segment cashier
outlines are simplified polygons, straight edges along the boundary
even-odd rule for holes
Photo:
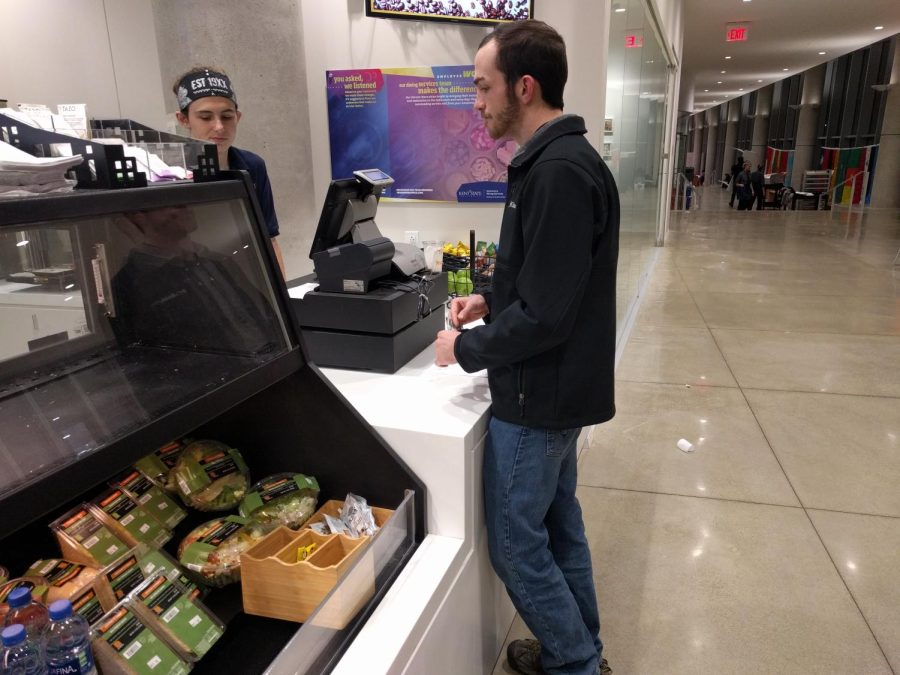
[[[229,77],[220,70],[207,67],[195,67],[178,78],[173,88],[179,108],[176,117],[179,123],[188,130],[192,138],[217,144],[219,165],[221,169],[247,170],[255,186],[258,200],[271,240],[272,246],[283,276],[285,271],[282,253],[276,238],[279,233],[279,227],[274,205],[272,190],[264,160],[254,153],[234,147],[237,127],[242,115],[238,108],[236,96]]]

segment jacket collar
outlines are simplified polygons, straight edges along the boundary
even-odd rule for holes
[[[560,137],[566,135],[575,134],[584,135],[586,131],[584,119],[578,115],[566,114],[553,119],[541,126],[529,140],[519,149],[510,162],[510,167],[518,167],[530,161],[550,143]]]

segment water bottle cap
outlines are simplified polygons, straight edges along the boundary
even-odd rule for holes
[[[7,602],[10,608],[15,608],[22,607],[29,604],[32,599],[31,590],[23,585],[13,590],[7,597]]]
[[[2,644],[5,646],[13,646],[22,642],[26,639],[26,630],[24,625],[16,623],[5,628],[0,635],[2,638]]]
[[[49,615],[51,620],[59,620],[71,616],[73,613],[73,609],[70,601],[66,599],[61,599],[50,604],[49,609]]]

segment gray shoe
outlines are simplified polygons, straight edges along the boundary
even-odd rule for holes
[[[539,642],[535,639],[519,639],[511,642],[507,649],[507,662],[513,671],[522,675],[544,675],[541,659],[541,648]],[[606,659],[602,659],[598,669],[598,675],[611,675],[612,671]]]
[[[507,651],[507,660],[510,667],[513,671],[522,675],[543,675],[541,656],[541,648],[539,642],[535,639],[521,639],[512,641],[508,646]]]

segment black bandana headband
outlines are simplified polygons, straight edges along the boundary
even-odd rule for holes
[[[232,100],[237,108],[237,100],[229,78],[224,73],[208,70],[187,74],[179,83],[177,94],[177,102],[180,110],[185,113],[192,102],[205,97],[223,97]]]

